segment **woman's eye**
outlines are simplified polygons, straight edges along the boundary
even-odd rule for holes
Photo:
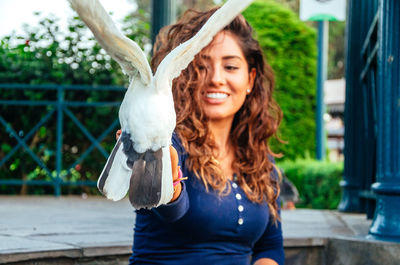
[[[202,71],[206,69],[209,69],[209,67],[205,65],[199,65],[198,68],[201,72]]]
[[[228,65],[224,67],[226,68],[224,69],[230,70],[234,70],[238,69],[238,67],[230,65]]]

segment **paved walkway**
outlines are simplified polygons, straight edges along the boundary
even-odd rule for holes
[[[91,257],[99,254],[110,255],[128,254],[131,248],[135,215],[128,200],[117,202],[109,201],[102,197],[92,197],[86,198],[65,196],[59,198],[43,196],[37,197],[26,197],[0,196],[0,264],[30,259],[45,258],[61,256],[66,257]],[[363,237],[367,235],[370,222],[363,214],[345,214],[334,211],[302,210],[295,210],[282,212],[283,227],[285,242],[285,247],[323,245],[325,238],[334,236],[353,237]]]

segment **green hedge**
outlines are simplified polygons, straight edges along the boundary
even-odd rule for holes
[[[289,143],[286,145],[281,145],[274,142],[274,150],[284,153],[284,159],[294,159],[298,157],[304,157],[307,152],[312,156],[315,154],[315,114],[316,66],[316,35],[315,30],[299,20],[298,16],[290,10],[281,5],[271,0],[260,0],[253,3],[243,14],[256,31],[256,36],[259,41],[268,61],[274,70],[276,78],[276,89],[275,98],[283,110],[284,118],[280,130],[280,137]]]
[[[343,163],[338,162],[334,163],[325,161],[323,162],[310,159],[300,159],[293,161],[289,161],[289,160],[279,163],[279,167],[281,167],[288,178],[298,189],[300,198],[300,202],[295,205],[298,207],[320,209],[335,209],[337,208],[341,198],[341,190],[339,183],[342,178],[343,172]]]

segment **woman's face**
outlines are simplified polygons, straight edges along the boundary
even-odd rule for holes
[[[249,73],[249,67],[243,53],[234,36],[229,32],[223,31],[218,33],[211,44],[203,51],[202,56],[206,64],[209,76],[206,86],[202,92],[203,110],[207,117],[212,121],[223,121],[232,122],[235,114],[240,109],[244,102],[247,95],[253,87],[256,71],[253,67]]]

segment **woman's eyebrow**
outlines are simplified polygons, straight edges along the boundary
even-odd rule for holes
[[[227,55],[222,57],[223,60],[236,59],[243,60],[242,57],[235,55]],[[211,60],[211,56],[207,55],[201,55],[201,58],[207,60]]]
[[[235,55],[226,55],[228,56],[223,56],[222,59],[224,60],[237,59],[242,60],[242,57]]]

